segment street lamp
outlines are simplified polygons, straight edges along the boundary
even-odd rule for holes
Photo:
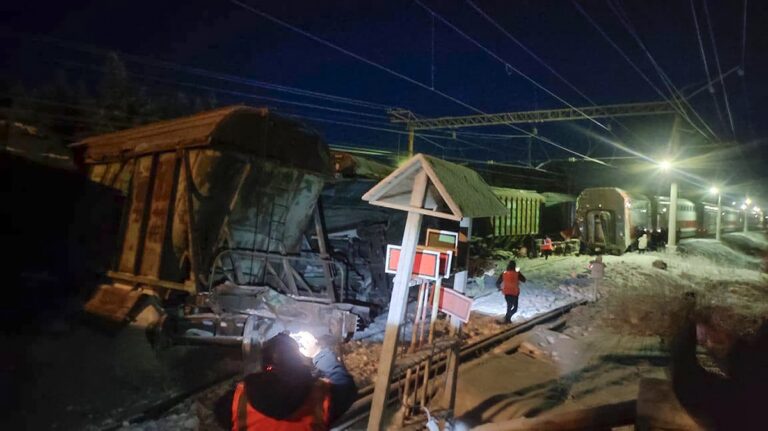
[[[668,220],[668,238],[667,245],[673,249],[676,245],[676,226],[678,191],[678,185],[674,178],[672,178],[670,186],[670,198]],[[671,171],[673,166],[672,162],[668,160],[664,160],[659,163],[660,169],[665,172]]]
[[[718,187],[712,186],[710,189],[710,193],[717,195],[717,205],[716,228],[716,235],[715,240],[720,241],[721,239],[721,218],[722,214],[721,199],[721,195],[720,191]]]

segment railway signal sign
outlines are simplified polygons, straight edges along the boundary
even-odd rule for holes
[[[436,281],[439,278],[449,278],[453,255],[453,251],[438,250],[434,250],[418,247],[415,255],[412,273],[414,277]],[[389,244],[387,250],[385,268],[385,273],[396,274],[401,251],[401,246]]]
[[[452,289],[442,288],[439,303],[439,310],[456,318],[465,323],[468,322],[471,311],[473,300]]]

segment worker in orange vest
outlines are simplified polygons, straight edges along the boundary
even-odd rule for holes
[[[496,282],[496,286],[503,292],[507,306],[507,311],[505,316],[504,323],[511,323],[511,317],[518,311],[518,301],[520,292],[519,283],[522,282],[527,282],[525,277],[516,266],[516,262],[512,259],[508,264],[506,269],[499,277]]]
[[[237,385],[233,392],[227,394],[217,403],[216,414],[219,423],[236,431],[273,430],[286,431],[306,431],[328,430],[331,423],[343,414],[356,399],[357,389],[352,378],[330,349],[322,348],[311,335],[298,342],[288,334],[282,333],[264,343],[262,351],[261,372],[249,374]],[[225,410],[228,401],[229,411]]]
[[[552,256],[553,250],[553,244],[551,239],[549,236],[545,236],[545,238],[542,243],[541,248],[542,254],[544,255],[545,259],[546,261],[551,254]]]

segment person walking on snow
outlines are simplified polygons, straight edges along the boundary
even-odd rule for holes
[[[545,238],[541,246],[541,251],[545,258],[546,261],[551,254],[552,256],[553,250],[553,244],[551,239],[549,236],[545,236]]]
[[[518,311],[518,301],[520,292],[519,283],[522,282],[526,282],[526,278],[519,270],[516,266],[516,262],[512,259],[508,264],[506,269],[499,277],[496,282],[497,288],[501,290],[505,298],[507,307],[507,311],[505,316],[504,323],[511,323],[511,317]]]
[[[643,254],[646,252],[648,245],[648,237],[646,233],[642,233],[644,234],[642,236],[638,238],[638,250],[639,254]]]
[[[604,275],[605,265],[602,261],[602,256],[597,254],[595,260],[589,262],[589,268],[591,271],[591,277],[593,280],[593,284],[594,290],[593,299],[595,302],[598,298],[598,293],[600,282]]]

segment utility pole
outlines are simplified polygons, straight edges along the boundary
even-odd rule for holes
[[[410,127],[408,129],[408,156],[409,158],[413,156],[414,154],[414,144],[415,132],[414,128]]]
[[[670,175],[672,175],[670,189],[670,197],[668,221],[668,240],[667,244],[673,249],[676,247],[677,213],[678,187],[676,180],[674,177],[674,171],[671,169]],[[669,143],[669,151],[672,156],[678,155],[680,140],[680,125],[681,119],[679,115],[676,115],[674,121]]]
[[[718,192],[718,194],[717,211],[718,211],[716,219],[716,240],[719,241],[721,240],[721,225],[722,209],[721,200],[722,196],[721,192]]]

